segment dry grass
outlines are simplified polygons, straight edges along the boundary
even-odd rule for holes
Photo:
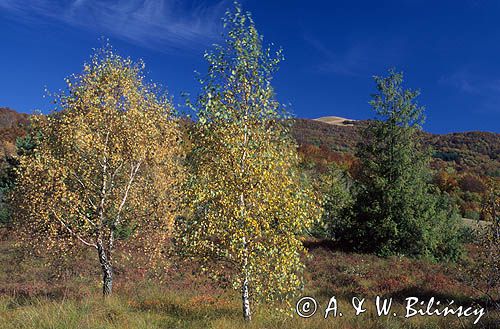
[[[215,299],[207,303],[201,300],[213,298],[201,295],[195,296],[153,289],[135,296],[129,296],[120,292],[111,298],[104,300],[98,296],[97,290],[95,296],[80,300],[56,300],[35,298],[22,302],[11,297],[0,297],[0,329],[47,328],[55,329],[70,328],[92,329],[101,328],[242,328],[335,328],[385,328],[496,328],[500,317],[490,315],[475,326],[468,320],[462,320],[455,318],[419,317],[408,319],[401,317],[377,317],[372,309],[367,313],[356,317],[348,308],[343,317],[324,319],[320,313],[311,318],[303,319],[296,316],[286,317],[270,309],[260,308],[251,323],[247,324],[242,321],[238,304],[233,302],[228,303],[223,299]],[[342,304],[347,304],[348,300],[340,300]],[[403,306],[397,305],[397,310],[401,311]],[[235,295],[231,300],[237,300]]]
[[[9,239],[4,238],[0,243],[0,329],[47,328],[55,329],[62,328],[224,328],[339,328],[343,329],[362,328],[395,328],[499,328],[500,318],[498,313],[490,312],[475,326],[465,319],[434,317],[416,317],[404,319],[403,301],[405,297],[414,296],[427,299],[433,296],[442,300],[454,299],[458,303],[465,305],[483,302],[478,294],[464,283],[456,264],[435,264],[403,258],[382,259],[374,256],[346,253],[332,250],[321,244],[310,244],[311,257],[307,260],[306,285],[304,294],[317,298],[320,306],[317,314],[311,318],[305,319],[280,313],[270,306],[262,305],[255,309],[253,323],[247,324],[242,321],[238,293],[231,290],[226,291],[195,273],[196,266],[184,265],[166,272],[161,280],[149,278],[143,270],[134,268],[135,260],[126,261],[117,268],[114,295],[105,301],[100,295],[99,270],[92,254],[84,254],[73,262],[67,270],[54,275],[54,270],[47,266],[44,258],[20,258],[20,252]],[[377,317],[371,302],[377,294],[394,298],[397,316]],[[337,296],[344,317],[323,319],[321,312],[332,295]],[[367,312],[359,316],[354,315],[349,303],[352,296],[366,297],[369,308]]]

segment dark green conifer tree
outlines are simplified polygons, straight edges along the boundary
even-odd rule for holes
[[[430,173],[429,167],[430,153],[421,145],[421,127],[424,120],[424,108],[418,105],[415,100],[420,92],[403,88],[403,74],[390,69],[388,77],[374,77],[378,92],[374,95],[370,103],[378,118],[370,122],[363,132],[363,142],[358,146],[357,154],[361,161],[360,186],[351,214],[345,222],[338,226],[338,239],[357,250],[385,255],[401,254],[415,257],[424,256],[437,259],[458,257],[459,251],[459,217],[453,206],[446,197],[433,191],[429,183]]]

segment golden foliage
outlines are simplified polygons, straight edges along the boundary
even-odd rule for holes
[[[160,95],[156,86],[145,81],[142,62],[135,63],[116,54],[107,46],[96,52],[89,63],[84,65],[83,73],[66,80],[68,92],[57,96],[58,110],[47,116],[35,116],[32,121],[33,131],[38,132],[38,145],[33,153],[20,158],[19,179],[14,201],[20,230],[26,243],[40,252],[55,251],[59,256],[61,251],[68,251],[75,246],[102,247],[110,260],[116,240],[128,237],[138,242],[148,254],[158,255],[163,241],[170,230],[180,195],[179,184],[184,176],[181,164],[183,156],[180,141],[180,132],[170,103],[166,96]]]
[[[192,212],[182,224],[181,239],[190,254],[215,265],[210,268],[218,276],[225,273],[224,268],[229,266],[234,287],[242,290],[244,317],[250,319],[248,291],[252,300],[274,301],[287,299],[301,288],[303,267],[301,256],[306,252],[299,238],[321,214],[319,202],[310,189],[306,187],[298,170],[298,160],[297,147],[286,126],[286,113],[274,97],[274,92],[270,84],[271,76],[281,58],[280,50],[273,59],[269,49],[262,49],[261,40],[249,14],[244,14],[237,5],[234,13],[228,12],[225,23],[228,27],[226,45],[217,47],[214,53],[207,53],[205,57],[209,63],[208,77],[203,82],[203,92],[199,99],[198,120],[194,129],[190,157],[191,175],[188,186],[188,204]]]

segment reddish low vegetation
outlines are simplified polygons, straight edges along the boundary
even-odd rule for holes
[[[468,248],[469,259],[461,264],[441,264],[401,257],[382,258],[372,255],[343,252],[328,243],[312,240],[305,243],[310,252],[306,261],[305,290],[320,297],[338,296],[348,298],[354,296],[373,297],[378,295],[403,299],[409,296],[432,297],[432,296],[464,302],[481,302],[480,287],[472,287],[468,284],[461,267],[467,265],[466,262],[473,262],[477,249],[471,244]],[[48,258],[23,254],[8,230],[3,229],[0,244],[0,262],[2,269],[0,273],[0,294],[23,298],[46,297],[58,299],[65,298],[85,298],[96,294],[95,290],[99,288],[100,274],[94,255],[82,253],[63,266],[51,266]],[[200,273],[198,266],[192,263],[173,260],[163,268],[159,268],[156,274],[148,272],[141,265],[142,254],[133,252],[116,256],[120,258],[116,271],[115,287],[117,291],[131,291],[149,282],[155,282],[167,289],[180,292],[195,291],[200,295],[209,296],[206,303],[215,303],[217,296],[223,294],[228,285],[223,282],[215,282]]]

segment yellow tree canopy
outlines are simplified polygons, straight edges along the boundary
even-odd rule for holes
[[[20,158],[19,184],[15,193],[19,226],[27,243],[36,249],[66,250],[72,246],[87,246],[103,250],[109,263],[116,239],[125,237],[139,241],[150,255],[157,254],[164,238],[169,231],[176,212],[183,174],[181,163],[183,156],[180,141],[180,131],[173,114],[173,108],[165,96],[160,95],[156,86],[145,81],[142,62],[134,63],[117,55],[108,47],[96,52],[90,63],[85,64],[83,73],[67,79],[68,93],[58,96],[59,110],[47,116],[38,116],[33,119],[33,131],[37,132],[37,146],[34,153]]]
[[[186,220],[182,238],[188,251],[208,262],[217,262],[216,270],[224,269],[224,264],[231,268],[233,287],[242,289],[243,311],[245,319],[250,320],[250,300],[282,300],[296,292],[301,286],[301,273],[303,268],[300,255],[305,252],[300,237],[320,215],[319,203],[310,189],[304,185],[298,170],[298,157],[295,143],[290,136],[286,124],[286,116],[280,104],[275,100],[270,81],[281,56],[280,51],[274,59],[267,48],[263,50],[260,37],[249,14],[244,14],[237,5],[235,12],[228,12],[225,22],[228,29],[226,43],[205,56],[209,64],[209,72],[203,83],[203,89],[197,109],[198,119],[194,128],[190,161],[192,171],[189,183],[189,204],[193,212]]]

